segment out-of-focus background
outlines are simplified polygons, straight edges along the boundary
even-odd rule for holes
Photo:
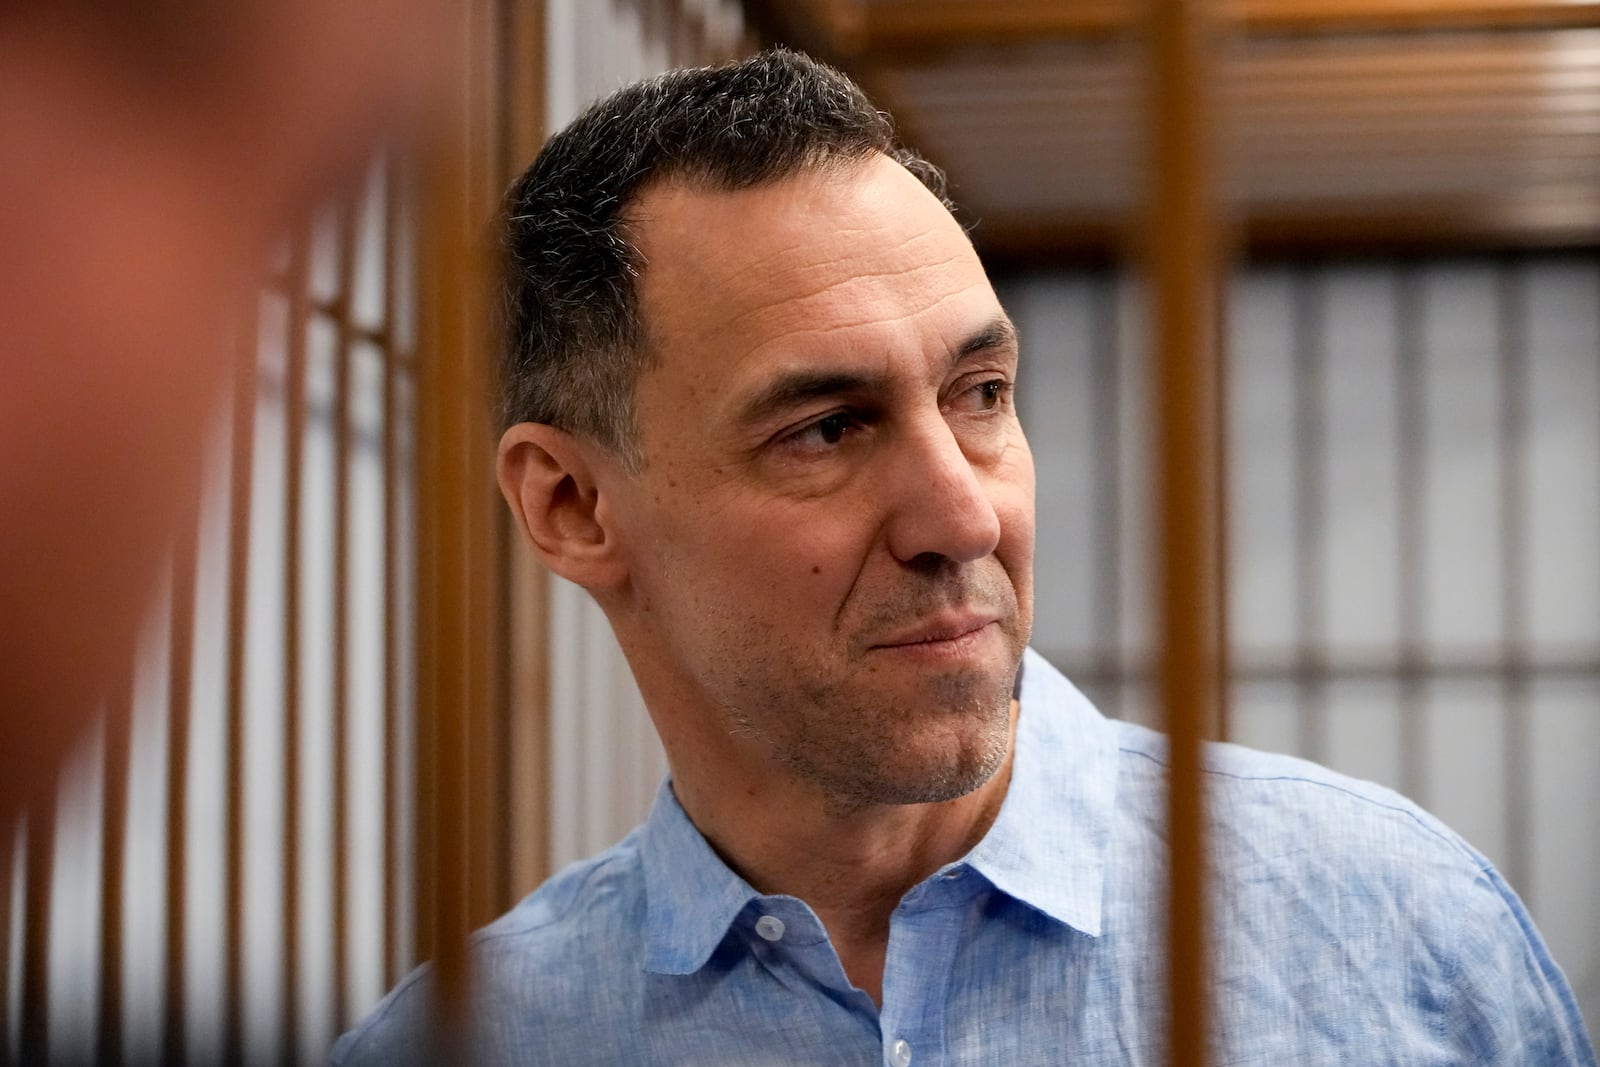
[[[487,338],[460,286],[499,188],[530,159],[543,135],[622,82],[674,65],[726,59],[777,39],[811,50],[856,75],[920,150],[948,168],[956,201],[1025,340],[1021,406],[1040,472],[1037,645],[1111,714],[1153,721],[1148,309],[1132,267],[1134,212],[1149,175],[1140,133],[1144,56],[1131,5],[1109,0],[480,0],[460,6],[467,77],[454,138],[427,158],[378,149],[364,177],[282,242],[267,285],[234,338],[241,368],[210,429],[198,519],[176,547],[141,638],[97,728],[63,770],[57,795],[9,831],[9,878],[0,872],[0,1037],[22,1062],[318,1062],[333,1039],[437,944],[442,898],[481,924],[559,866],[607,846],[641,818],[666,767],[607,623],[576,588],[538,574],[506,529],[490,479],[493,436],[477,392]],[[1441,816],[1495,861],[1530,906],[1594,1028],[1600,1019],[1600,692],[1600,4],[1486,0],[1239,0],[1216,11],[1217,170],[1235,261],[1224,288],[1230,740],[1304,755],[1402,790]]]

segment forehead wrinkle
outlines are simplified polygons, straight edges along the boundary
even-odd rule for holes
[[[869,312],[846,321],[837,321],[821,326],[800,326],[767,338],[743,353],[745,358],[753,357],[775,346],[786,347],[805,338],[822,337],[862,328],[894,326],[936,311],[950,301],[965,298],[974,286],[970,285],[961,290],[945,293],[928,303],[889,318]],[[719,332],[735,329],[740,322],[753,316],[772,311],[781,305],[764,305],[738,314],[724,323]],[[833,289],[838,285],[829,285],[817,290],[817,296]],[[810,322],[809,317],[800,315],[801,322]],[[782,304],[793,304],[786,299]]]
[[[722,323],[719,332],[738,329],[740,324],[759,315],[773,314],[774,310],[787,309],[802,315],[803,305],[841,288],[876,278],[895,278],[948,266],[958,255],[944,261],[921,264],[902,270],[868,270],[793,296],[787,296],[779,301],[747,308]],[[970,292],[973,286],[969,285],[953,293],[945,293],[934,301],[890,318],[870,314],[870,309],[861,317],[824,326],[786,331],[778,338],[771,338],[749,351],[752,355],[781,340],[881,324],[905,322],[916,315],[924,315]],[[767,288],[757,283],[749,288]]]
[[[763,302],[744,309],[725,321],[723,328],[734,328],[749,318],[785,305],[797,306],[818,299],[836,290],[881,279],[914,279],[928,272],[945,269],[966,257],[960,250],[938,260],[913,262],[899,267],[874,270],[859,270],[846,277],[836,279],[798,291],[785,293],[777,302]],[[756,278],[752,266],[740,268],[739,277],[748,281],[734,293],[738,296],[753,292],[761,293],[771,290],[775,284],[781,285],[783,277],[810,273],[835,261],[836,257],[820,257],[807,263],[797,265],[785,271],[777,278]],[[790,249],[756,262],[763,263],[790,253]]]
[[[806,217],[786,219],[789,231],[786,243],[750,261],[738,265],[739,274],[743,276],[770,263],[809,249],[815,249],[821,254],[810,257],[793,269],[803,270],[830,263],[850,252],[848,246],[852,237],[876,235],[890,229],[887,225],[851,226],[835,222],[828,224],[826,231],[827,240],[820,240],[816,227],[816,220]],[[915,244],[938,239],[944,235],[932,229],[912,234],[889,245],[894,252],[901,252]],[[947,264],[960,256],[957,251],[939,262]],[[886,254],[887,249],[882,249],[879,254]]]

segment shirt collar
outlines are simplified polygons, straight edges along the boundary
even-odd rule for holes
[[[1023,659],[1019,699],[1021,707],[1008,793],[991,829],[964,860],[998,889],[1080,932],[1097,937],[1101,930],[1105,860],[1113,813],[1117,744],[1109,725],[1088,700],[1041,656],[1029,649]],[[661,785],[641,837],[641,857],[647,897],[645,969],[655,973],[690,974],[705,965],[743,908],[760,895],[720,859],[688,818],[666,781]]]
[[[1082,693],[1041,656],[1030,649],[1024,655],[1019,699],[1020,712],[1008,791],[994,825],[964,860],[998,889],[1090,937],[1101,934],[1106,861],[1114,811],[1118,745],[1113,729]]]
[[[652,973],[691,974],[705,965],[742,909],[760,894],[718,857],[679,804],[668,780],[661,784],[642,834],[641,854],[646,896],[646,941],[644,968]]]

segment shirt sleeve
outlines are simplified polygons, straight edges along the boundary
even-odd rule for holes
[[[1448,1024],[1466,1063],[1596,1066],[1595,1055],[1571,989],[1523,905],[1498,872],[1485,861],[1471,895],[1455,921],[1457,935],[1456,972],[1451,985]]]

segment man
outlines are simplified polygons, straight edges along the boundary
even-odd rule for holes
[[[614,94],[553,139],[508,197],[509,311],[500,484],[532,548],[553,571],[586,587],[608,614],[666,748],[671,771],[648,822],[607,853],[564,871],[476,938],[472,1054],[486,1064],[1154,1064],[1164,1057],[1164,746],[1152,733],[1103,718],[1027,644],[1032,614],[1033,468],[1013,404],[1018,340],[930,166],[894,144],[886,120],[838,73],[782,51],[727,68],[673,73]],[[1515,898],[1487,863],[1440,824],[1395,795],[1300,762],[1222,746],[1212,753],[1217,1063],[1594,1063],[1569,991]],[[422,1046],[427,971],[419,971],[334,1050],[336,1064],[391,1063]]]

